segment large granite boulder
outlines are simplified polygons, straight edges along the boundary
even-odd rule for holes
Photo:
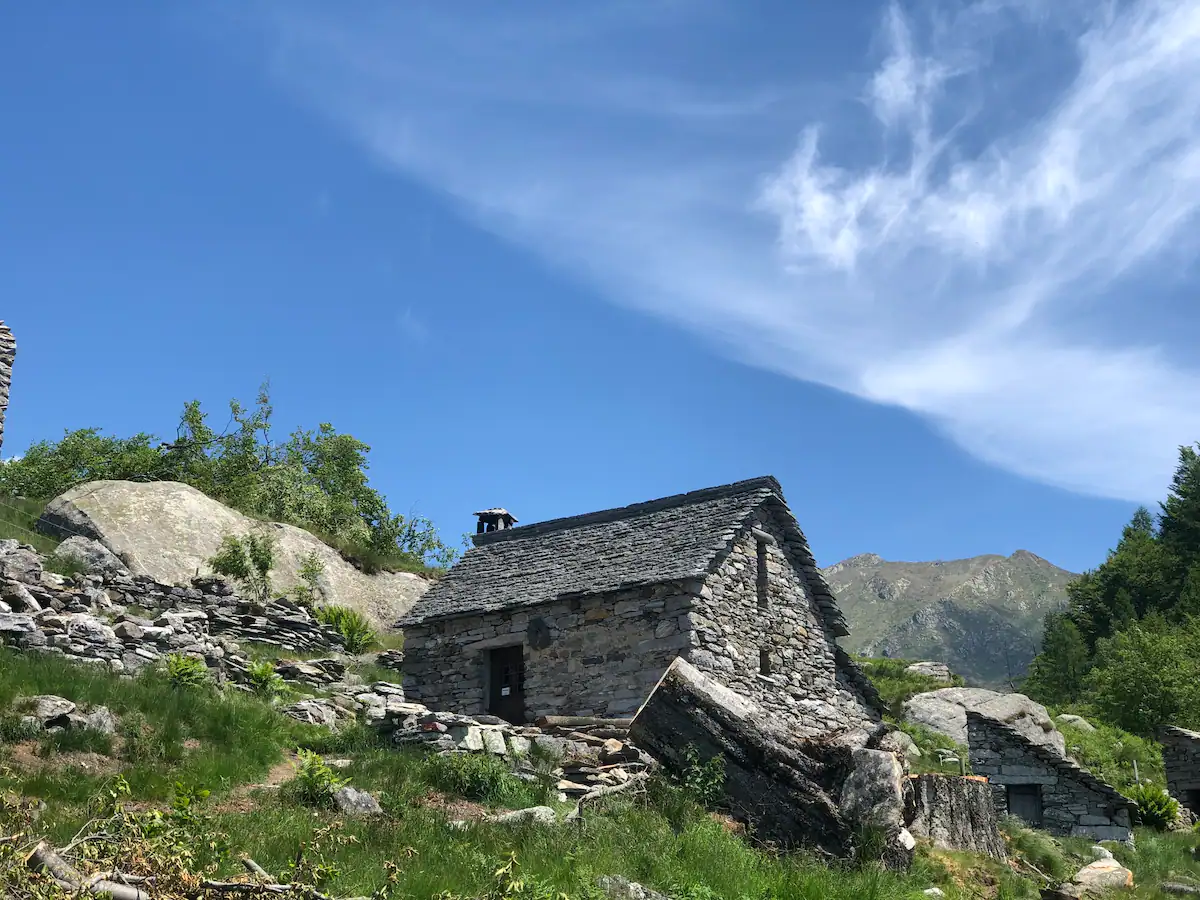
[[[138,483],[123,481],[96,481],[73,488],[49,503],[39,523],[39,530],[63,538],[80,533],[107,547],[134,575],[147,575],[165,584],[187,584],[194,576],[210,572],[207,561],[215,554],[225,534],[241,535],[263,525],[212,499],[191,486],[174,482]],[[268,524],[277,545],[272,577],[275,590],[288,591],[302,584],[298,574],[307,556],[314,551],[326,568],[320,582],[325,602],[357,608],[379,626],[389,627],[412,606],[428,587],[427,579],[408,573],[382,573],[368,576],[343,559],[338,552],[305,530],[284,524]]]
[[[95,540],[75,535],[66,539],[53,551],[52,559],[64,563],[71,562],[82,567],[89,574],[128,574],[128,570],[124,563],[105,545]]]
[[[967,744],[966,711],[971,710],[1010,726],[1033,742],[1051,748],[1061,755],[1065,754],[1065,739],[1055,727],[1046,709],[1023,694],[1004,694],[982,688],[945,688],[916,695],[904,704],[905,717],[908,722],[923,726],[946,736],[961,744]]]

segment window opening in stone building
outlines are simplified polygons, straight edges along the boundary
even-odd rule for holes
[[[1008,812],[1032,826],[1042,826],[1043,806],[1040,784],[1011,784],[1006,786]]]
[[[769,650],[762,647],[759,651],[759,671],[762,676],[769,676],[772,674],[771,669],[771,663]]]
[[[759,609],[767,609],[769,604],[768,591],[768,552],[766,540],[758,539],[757,544],[757,598]]]

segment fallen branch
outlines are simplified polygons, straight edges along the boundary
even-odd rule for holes
[[[277,880],[251,858],[244,855],[241,859],[242,865],[252,874],[258,877],[266,884],[277,884]]]
[[[642,772],[632,775],[629,780],[621,784],[601,787],[583,795],[578,799],[574,810],[566,816],[566,821],[573,821],[581,818],[584,805],[631,789],[649,779],[649,773]]]
[[[85,878],[50,846],[44,842],[39,842],[26,859],[25,865],[34,872],[46,873],[65,889],[75,892],[82,892],[98,896],[106,895],[113,900],[150,900],[150,895],[131,885],[118,883],[107,879],[106,873]]]
[[[335,899],[307,885],[270,883],[266,884],[247,882],[222,882],[205,880],[201,883],[200,888],[201,892],[211,892],[241,894],[263,894],[292,895],[304,897],[310,900],[333,900]]]

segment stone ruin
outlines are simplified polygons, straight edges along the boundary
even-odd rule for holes
[[[1200,816],[1200,733],[1177,727],[1171,726],[1163,729],[1160,736],[1163,747],[1163,755],[1168,791],[1175,798],[1194,816]]]
[[[0,319],[0,449],[3,445],[4,423],[9,403],[12,371],[16,352],[16,342],[11,330]]]
[[[1135,804],[1086,769],[1059,753],[1052,747],[1037,743],[1005,723],[968,709],[966,714],[970,760],[973,773],[986,776],[993,791],[997,810],[1002,815],[1007,813],[1056,835],[1089,837],[1096,840],[1129,841],[1132,835],[1132,814]]]

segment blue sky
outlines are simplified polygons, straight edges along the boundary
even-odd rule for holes
[[[722,0],[614,0],[608,3],[79,3],[13,6],[0,33],[0,75],[10,87],[0,105],[0,311],[20,342],[4,453],[72,426],[172,434],[182,402],[199,397],[220,421],[224,403],[271,377],[279,427],[328,421],[372,444],[372,476],[398,510],[429,514],[452,540],[471,527],[473,509],[503,504],[529,522],[768,473],[777,475],[822,564],[868,550],[893,559],[945,558],[1026,548],[1073,570],[1098,564],[1137,503],[1163,497],[1179,445],[1200,438],[1194,213],[1200,204],[1200,10],[1184,0],[808,4]]]

